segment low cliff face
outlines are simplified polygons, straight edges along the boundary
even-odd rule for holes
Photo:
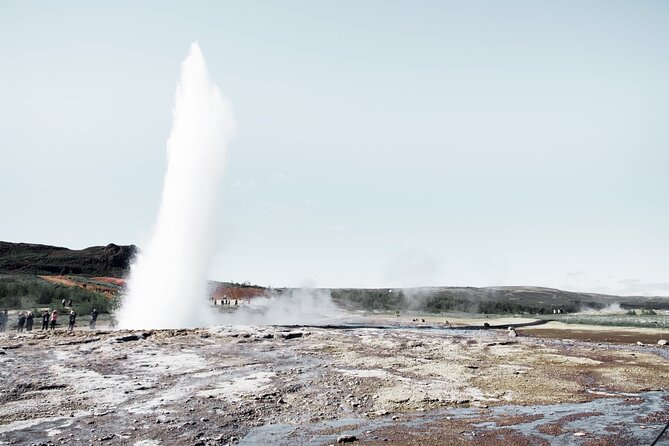
[[[137,250],[135,245],[121,246],[113,244],[91,247],[80,250],[73,250],[61,247],[45,245],[22,243],[0,242],[0,273],[51,274],[72,274],[117,277],[126,276],[131,261]]]

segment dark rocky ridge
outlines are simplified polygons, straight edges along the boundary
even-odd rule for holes
[[[135,245],[120,246],[113,244],[91,247],[80,250],[73,250],[66,248],[37,244],[4,242],[0,241],[0,273],[43,274],[54,274],[61,275],[70,274],[115,277],[124,277],[137,250]]]

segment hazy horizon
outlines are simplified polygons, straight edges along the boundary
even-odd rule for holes
[[[178,71],[192,41],[200,42],[213,81],[230,101],[238,130],[230,145],[218,218],[211,244],[215,255],[209,278],[279,287],[543,286],[568,290],[627,295],[669,295],[668,175],[669,61],[669,4],[660,1],[636,2],[418,2],[225,2],[177,3],[0,1],[0,138],[1,240],[80,248],[111,243],[145,246],[158,212]]]

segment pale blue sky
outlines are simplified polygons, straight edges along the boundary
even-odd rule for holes
[[[0,1],[0,240],[35,242],[79,248],[113,242],[143,244],[157,214],[165,164],[165,148],[180,65],[192,41],[199,41],[213,78],[231,102],[239,129],[229,151],[211,278],[281,286],[537,285],[628,294],[669,294],[669,88],[669,3],[661,1],[450,2],[327,1],[149,2]]]

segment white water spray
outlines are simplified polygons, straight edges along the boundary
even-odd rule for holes
[[[118,314],[119,328],[186,328],[210,325],[212,314],[207,302],[207,275],[211,257],[211,230],[223,168],[226,145],[234,129],[234,122],[229,107],[222,97],[218,88],[210,82],[205,62],[198,44],[194,43],[181,68],[181,80],[177,87],[172,131],[167,143],[168,161],[158,219],[149,243],[135,261],[128,284],[128,290]]]

